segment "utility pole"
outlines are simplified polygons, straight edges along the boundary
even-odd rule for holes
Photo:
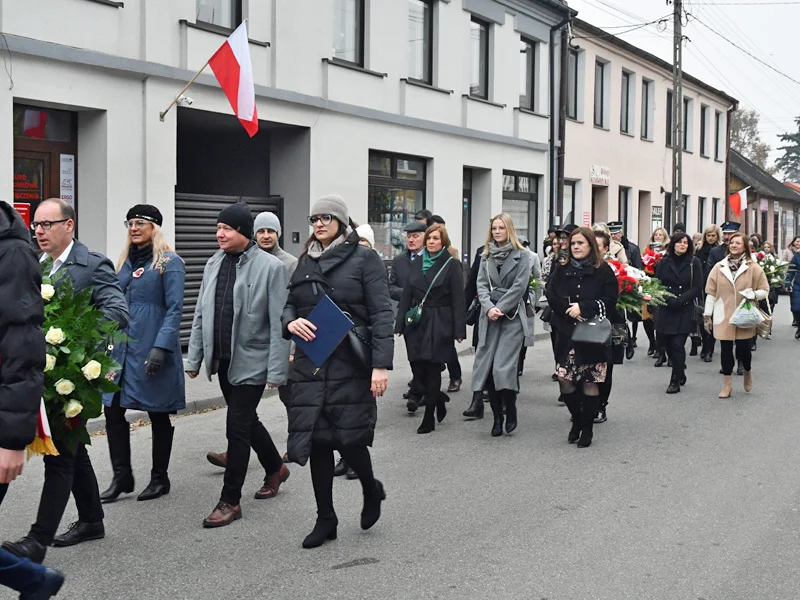
[[[672,1],[674,10],[673,15],[674,46],[673,51],[673,82],[672,131],[673,161],[672,184],[672,206],[671,225],[673,226],[683,218],[684,202],[682,191],[683,128],[683,95],[682,91],[683,83],[682,49],[683,45],[682,20],[682,8],[683,0],[667,0],[667,5]]]

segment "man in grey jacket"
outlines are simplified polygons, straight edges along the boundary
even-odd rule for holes
[[[291,254],[282,249],[279,244],[279,239],[282,234],[282,228],[279,218],[273,212],[262,212],[255,217],[254,229],[256,234],[256,242],[261,249],[271,254],[280,260],[287,268],[289,278],[290,280],[298,263],[298,259]]]
[[[264,484],[255,495],[256,499],[273,498],[289,473],[269,434],[259,419],[256,411],[265,387],[276,388],[286,383],[288,371],[289,346],[282,337],[281,318],[287,295],[288,272],[279,259],[259,249],[252,241],[254,223],[249,207],[242,203],[226,207],[219,213],[216,236],[220,249],[206,264],[198,298],[189,344],[187,373],[191,379],[197,377],[203,360],[208,378],[216,373],[228,406],[226,429],[228,444],[224,482],[220,499],[213,511],[203,522],[204,527],[222,527],[242,517],[240,501],[252,446],[265,470]]]

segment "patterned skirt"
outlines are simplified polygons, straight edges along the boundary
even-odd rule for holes
[[[574,383],[602,383],[606,381],[607,366],[607,362],[592,364],[580,365],[576,364],[575,357],[575,351],[571,350],[568,355],[567,363],[563,365],[558,363],[556,371],[558,377]]]

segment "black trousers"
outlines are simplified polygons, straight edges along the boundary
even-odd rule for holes
[[[317,513],[320,518],[330,517],[334,515],[333,495],[334,449],[338,451],[347,464],[358,476],[365,491],[374,489],[375,482],[369,450],[366,446],[336,446],[312,442],[310,457],[310,465],[312,482],[317,508]]]
[[[223,487],[220,500],[234,506],[240,504],[242,488],[247,474],[251,446],[255,452],[266,473],[271,474],[279,471],[283,465],[281,456],[278,451],[268,432],[259,419],[256,411],[266,385],[232,385],[228,379],[229,361],[220,361],[218,376],[221,390],[228,406],[226,421],[226,433],[228,442],[227,455],[227,467],[225,471]]]
[[[462,379],[462,370],[459,359],[457,350],[454,344],[451,350],[450,355],[446,363],[450,379],[454,381]]]
[[[127,469],[131,471],[130,452],[130,427],[125,417],[126,409],[120,406],[119,393],[116,393],[111,406],[105,406],[106,428],[108,441],[112,456],[112,464],[117,460],[125,461]],[[163,412],[148,412],[151,423],[152,435],[152,472],[157,473],[164,473],[168,472],[173,433],[169,413]],[[128,450],[121,453],[111,450],[121,445]]]
[[[688,334],[664,334],[658,333],[659,346],[666,350],[667,355],[672,362],[672,378],[680,378],[684,373],[686,361],[686,351],[685,346]]]
[[[750,371],[752,364],[752,353],[750,349],[751,339],[730,341],[720,340],[721,352],[721,364],[724,375],[732,375],[736,360],[740,361],[745,371]],[[735,346],[735,358],[734,355],[734,344]]]
[[[713,352],[715,348],[716,340],[713,335],[713,331],[709,333],[704,326],[701,330],[702,344],[702,352],[707,354]]]
[[[425,361],[415,361],[411,363],[412,372],[415,380],[421,388],[421,392],[426,398],[426,405],[435,406],[441,392],[442,374],[442,363],[437,363]]]
[[[73,455],[61,442],[55,442],[59,456],[44,456],[45,476],[36,521],[31,527],[29,535],[44,546],[49,546],[53,541],[67,505],[71,492],[75,499],[79,521],[87,523],[95,523],[104,520],[104,514],[99,495],[98,483],[85,445],[80,443]]]

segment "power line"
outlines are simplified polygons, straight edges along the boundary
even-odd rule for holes
[[[626,34],[654,24],[663,25],[666,30],[667,17],[662,17],[662,18],[636,26],[633,27],[625,31],[619,32],[610,32],[604,35],[594,36],[573,36],[572,39],[602,39]],[[628,25],[624,26],[616,26],[619,27],[631,27]],[[659,31],[663,31],[660,28]]]
[[[793,0],[791,1],[772,1],[750,2],[693,2],[694,5],[701,6],[756,6],[779,5],[800,5],[800,1]]]

